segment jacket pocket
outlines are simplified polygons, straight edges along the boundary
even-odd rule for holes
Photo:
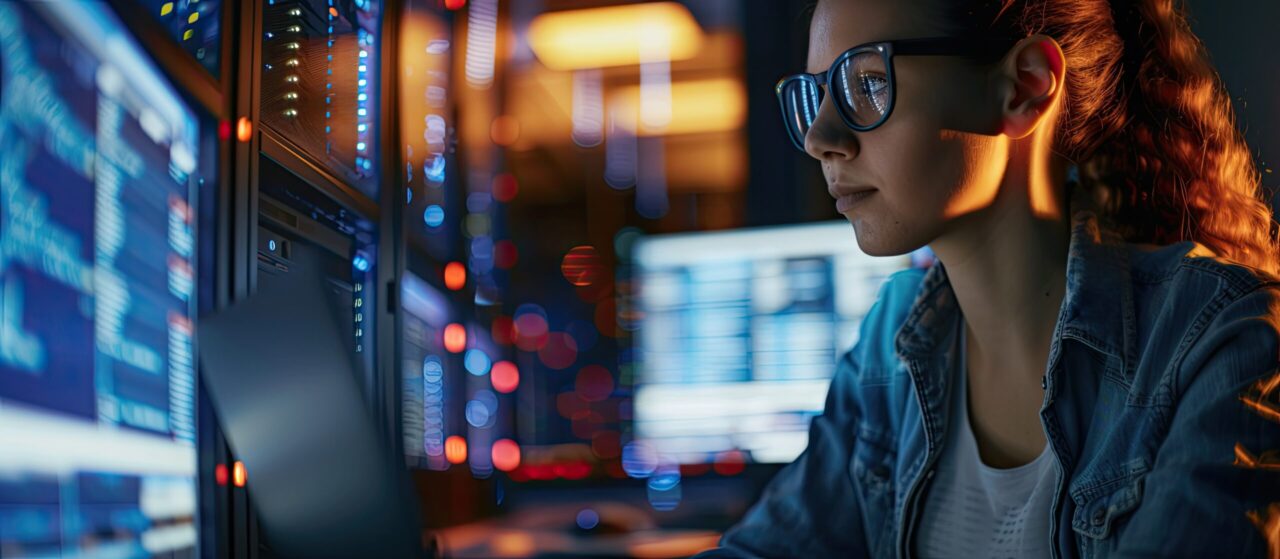
[[[1141,501],[1143,484],[1146,472],[1140,470],[1130,475],[1085,491],[1073,492],[1072,497],[1077,505],[1073,515],[1072,526],[1074,531],[1081,536],[1095,540],[1102,540],[1108,538],[1117,530],[1118,524],[1124,521],[1127,515],[1137,508]]]
[[[849,466],[850,473],[860,493],[875,500],[886,497],[891,494],[896,456],[892,437],[887,434],[863,424],[857,430],[856,441]]]
[[[857,428],[855,445],[847,467],[854,489],[870,556],[875,557],[886,557],[892,555],[892,547],[896,541],[894,524],[895,466],[897,459],[896,440],[888,433],[874,428],[864,423]]]

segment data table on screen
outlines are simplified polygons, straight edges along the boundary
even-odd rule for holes
[[[193,550],[196,544],[196,381],[194,328],[201,290],[199,205],[211,158],[203,150],[200,121],[101,3],[26,3],[0,3],[0,236],[0,552],[7,556],[85,555],[130,556]]]

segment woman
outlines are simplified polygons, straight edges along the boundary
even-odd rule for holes
[[[1275,222],[1217,76],[1174,0],[820,0],[812,17],[808,74],[786,78],[777,88],[793,143],[820,161],[838,210],[851,222],[860,249],[874,255],[904,254],[927,243],[939,258],[933,269],[901,272],[887,281],[862,326],[859,344],[841,360],[822,415],[812,422],[808,451],[778,475],[743,521],[727,533],[713,556],[1025,557],[1262,556],[1280,526],[1280,255]]]

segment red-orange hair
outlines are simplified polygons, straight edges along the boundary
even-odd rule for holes
[[[1040,33],[1059,41],[1067,60],[1066,98],[1058,125],[1055,150],[1078,165],[1080,180],[1106,224],[1127,241],[1160,244],[1191,240],[1202,244],[1224,258],[1280,276],[1280,226],[1274,218],[1254,162],[1236,122],[1230,100],[1198,37],[1191,30],[1181,0],[943,0],[956,34],[985,34],[1023,36]]]

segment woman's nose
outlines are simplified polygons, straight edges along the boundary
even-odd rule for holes
[[[853,131],[846,126],[837,112],[829,94],[821,103],[817,117],[810,128],[805,138],[805,151],[812,157],[820,161],[848,161],[854,159],[859,153],[858,140]]]

